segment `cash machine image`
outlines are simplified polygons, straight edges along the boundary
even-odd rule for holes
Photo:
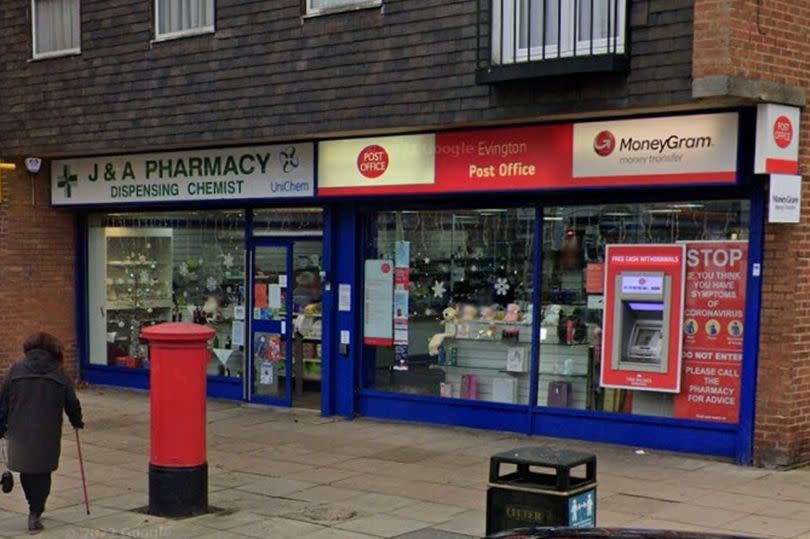
[[[671,278],[663,272],[639,271],[622,271],[616,275],[614,302],[614,334],[612,356],[613,370],[624,370],[658,372],[666,372],[669,367],[668,354],[671,305]]]
[[[599,359],[600,387],[608,388],[670,393],[679,393],[681,384],[682,336],[686,252],[684,244],[612,244],[605,247],[604,313],[601,354]]]

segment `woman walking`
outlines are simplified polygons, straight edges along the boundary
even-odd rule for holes
[[[29,506],[28,529],[33,532],[43,530],[41,518],[51,486],[51,473],[58,468],[61,449],[61,440],[64,410],[72,426],[77,429],[83,428],[81,407],[70,379],[62,368],[64,348],[57,338],[45,332],[38,332],[27,338],[24,344],[24,359],[11,367],[0,391],[0,437],[7,438],[8,469],[20,473],[20,480]]]

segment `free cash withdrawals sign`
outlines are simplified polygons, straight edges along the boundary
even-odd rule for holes
[[[292,144],[116,156],[55,160],[51,166],[52,204],[58,206],[96,204],[126,204],[152,202],[181,202],[205,200],[230,200],[308,197],[314,197],[314,143]]]

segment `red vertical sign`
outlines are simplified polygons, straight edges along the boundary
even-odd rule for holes
[[[675,418],[732,423],[737,423],[739,419],[740,382],[742,366],[746,283],[748,248],[746,241],[717,241],[687,243],[687,274],[685,294],[682,391],[675,400]]]
[[[589,294],[600,294],[604,293],[604,273],[605,267],[604,263],[588,263],[586,267],[586,292]]]

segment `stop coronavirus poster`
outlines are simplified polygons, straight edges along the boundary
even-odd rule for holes
[[[737,423],[739,419],[740,385],[742,369],[746,283],[748,249],[746,241],[723,241],[719,242],[687,242],[687,271],[683,328],[684,335],[682,354],[683,361],[682,390],[675,400],[675,418],[731,423]]]

